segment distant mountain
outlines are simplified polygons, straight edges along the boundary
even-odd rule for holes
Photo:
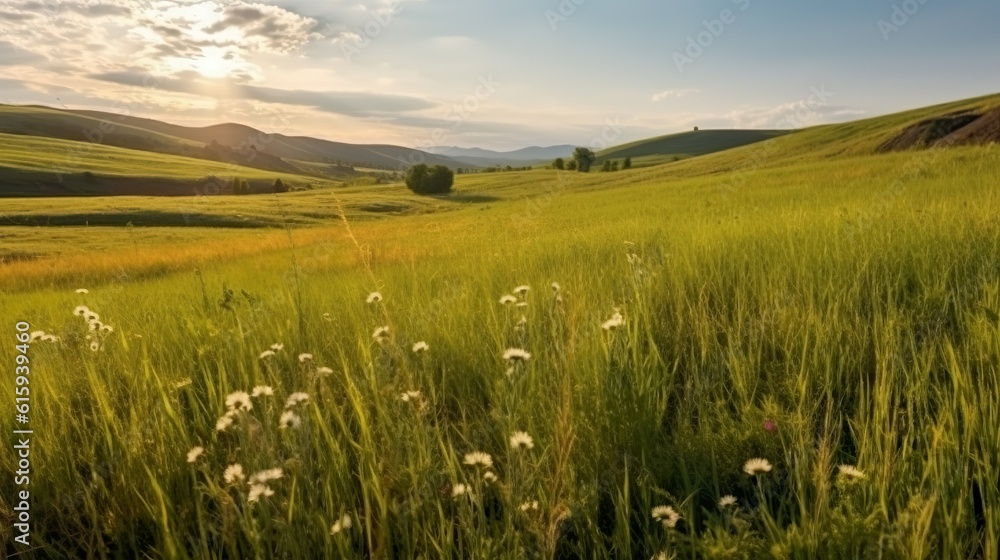
[[[323,166],[295,164],[301,162],[395,169],[407,168],[416,160],[432,165],[443,165],[453,168],[477,166],[447,157],[400,146],[350,144],[309,137],[269,134],[249,126],[231,123],[202,127],[187,127],[149,119],[96,111],[76,111],[37,106],[20,106],[0,105],[0,133],[27,135],[85,142],[218,161],[230,162],[261,169],[286,172],[313,172]]]
[[[567,158],[571,155],[575,147],[571,145],[559,145],[555,146],[543,147],[534,146],[512,151],[503,152],[478,148],[463,148],[452,146],[435,146],[428,149],[429,152],[440,155],[482,166],[497,165],[525,165],[529,163],[548,162],[559,157]]]

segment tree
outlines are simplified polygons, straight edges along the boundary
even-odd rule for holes
[[[408,188],[416,194],[445,194],[449,193],[453,185],[454,179],[454,173],[448,167],[440,165],[430,168],[425,164],[419,164],[413,166],[409,169],[405,180]]]
[[[576,160],[571,160],[566,163],[566,169],[569,171],[573,171],[577,170],[577,164]]]
[[[284,193],[289,191],[289,188],[284,184],[280,178],[276,178],[274,182],[273,187],[273,193]]]
[[[627,156],[623,162],[622,165],[622,169],[625,170],[630,169],[632,166],[632,161],[630,156]]]
[[[611,172],[612,170],[612,164],[611,160],[605,160],[602,166],[601,172]]]
[[[617,160],[613,160],[611,164],[611,172],[615,172],[619,170],[619,163]]]
[[[553,162],[552,167],[558,170],[564,170],[565,168],[565,160],[562,158],[556,158]]]
[[[577,165],[578,172],[589,172],[591,164],[596,160],[596,154],[588,148],[584,147],[578,147],[574,150],[573,157]]]

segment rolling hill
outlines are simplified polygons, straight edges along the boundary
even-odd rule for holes
[[[700,130],[655,137],[613,147],[598,152],[598,163],[608,160],[621,159],[631,157],[635,165],[649,165],[709,154],[763,141],[790,133],[786,130]]]

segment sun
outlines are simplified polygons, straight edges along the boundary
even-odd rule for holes
[[[208,47],[203,49],[201,55],[190,60],[190,68],[205,77],[210,78],[222,78],[234,72],[239,66],[239,62],[230,58],[224,50],[216,47]]]

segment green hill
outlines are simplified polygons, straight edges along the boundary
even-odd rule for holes
[[[673,161],[690,157],[709,154],[763,141],[790,133],[786,130],[700,130],[651,138],[609,148],[598,152],[598,163],[608,160],[623,159],[631,156],[634,165],[651,165]]]

